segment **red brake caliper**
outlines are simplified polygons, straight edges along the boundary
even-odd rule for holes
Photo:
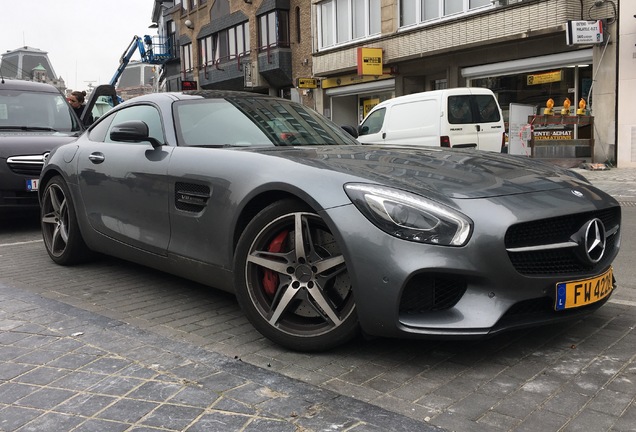
[[[268,295],[273,296],[278,288],[279,280],[277,273],[269,269],[265,269],[263,279],[263,289]],[[289,232],[287,231],[281,231],[272,241],[268,247],[268,252],[278,253],[282,250],[283,244]]]

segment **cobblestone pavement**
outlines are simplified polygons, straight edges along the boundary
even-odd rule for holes
[[[353,432],[399,430],[437,430],[409,418],[345,396],[288,378],[282,375],[181,342],[150,333],[111,319],[17,289],[0,285],[0,431],[84,431],[88,432],[131,431],[285,431],[344,430]]]
[[[506,334],[480,342],[458,342],[361,339],[328,353],[310,354],[289,352],[261,337],[246,320],[231,295],[129,263],[107,257],[78,267],[58,267],[49,260],[40,239],[36,221],[0,228],[0,430],[144,430],[208,430],[319,431],[432,430],[436,427],[459,431],[636,431],[636,276],[632,264],[636,251],[636,170],[615,169],[608,171],[576,170],[619,199],[624,208],[623,248],[615,265],[619,288],[610,301],[593,315],[581,321]]]

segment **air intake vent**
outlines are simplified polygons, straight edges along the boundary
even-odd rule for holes
[[[204,185],[189,183],[177,182],[175,186],[175,205],[177,209],[189,212],[197,213],[204,210],[210,197],[210,188]]]

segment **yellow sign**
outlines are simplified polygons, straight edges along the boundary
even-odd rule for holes
[[[535,141],[540,140],[573,140],[573,130],[547,130],[539,131],[535,130],[533,133],[534,139]]]
[[[297,87],[299,88],[310,89],[314,89],[318,87],[317,79],[313,78],[298,78],[297,81]]]
[[[371,99],[367,99],[363,101],[363,118],[366,118],[367,115],[373,107],[380,103],[380,99],[378,98],[375,98]]]
[[[559,69],[559,71],[537,74],[532,74],[527,76],[527,85],[536,85],[555,82],[560,82],[562,79],[562,73]]]
[[[321,88],[325,89],[369,82],[376,81],[393,78],[394,76],[391,72],[391,68],[384,68],[381,74],[372,76],[348,75],[331,78],[325,78],[321,79]]]
[[[383,68],[383,54],[381,48],[357,48],[357,64],[358,74],[363,76],[366,75],[381,75]]]

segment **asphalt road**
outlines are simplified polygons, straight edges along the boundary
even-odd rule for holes
[[[357,340],[347,346],[327,353],[306,354],[287,351],[262,338],[243,316],[233,296],[137,265],[106,257],[82,266],[60,267],[50,261],[42,244],[37,215],[2,220],[0,224],[0,284],[17,288],[150,331],[177,341],[185,342],[295,379],[399,413],[427,424],[458,431],[559,430],[636,430],[636,329],[636,208],[628,202],[623,208],[623,236],[621,253],[615,263],[615,273],[619,286],[608,303],[593,315],[578,322],[511,333],[479,342],[414,341],[400,340]]]

